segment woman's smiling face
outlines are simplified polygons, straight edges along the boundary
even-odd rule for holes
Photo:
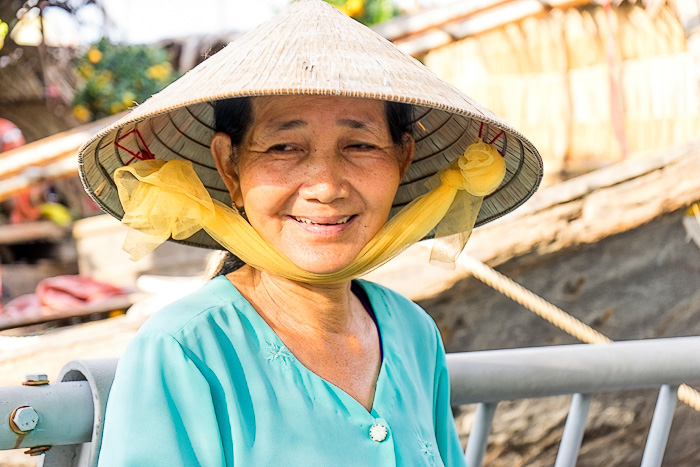
[[[348,265],[386,222],[399,183],[412,159],[414,142],[408,137],[399,146],[392,141],[387,121],[384,101],[366,99],[320,96],[276,96],[252,98],[252,123],[237,151],[226,153],[227,146],[216,142],[217,138],[229,138],[218,132],[212,144],[215,159],[236,205],[244,208],[249,222],[261,236],[298,266],[310,272],[319,273],[334,272]]]

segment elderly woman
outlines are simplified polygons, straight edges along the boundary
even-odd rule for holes
[[[319,0],[300,0],[283,13],[239,39],[81,147],[81,175],[90,194],[107,211],[133,228],[124,247],[137,259],[168,239],[199,246],[224,248],[240,259],[200,290],[157,313],[143,327],[122,356],[109,399],[99,465],[185,465],[454,466],[465,464],[450,409],[449,384],[442,341],[434,323],[420,307],[386,288],[356,278],[421,239],[435,237],[433,259],[450,263],[462,249],[472,227],[511,211],[531,195],[541,178],[541,162],[533,146],[523,137],[377,35]]]

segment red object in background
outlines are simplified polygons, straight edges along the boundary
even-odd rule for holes
[[[31,188],[26,188],[16,194],[13,198],[12,210],[10,214],[10,223],[15,224],[24,222],[35,221],[41,218],[41,210],[39,205],[35,205],[32,199],[32,195]]]
[[[3,317],[14,318],[19,316],[28,317],[50,316],[58,312],[79,312],[89,305],[98,306],[101,301],[116,296],[123,295],[127,293],[124,289],[96,281],[90,277],[77,275],[64,275],[47,278],[41,281],[37,286],[35,293],[20,296],[15,298],[5,305],[4,309],[0,310],[0,323]]]
[[[8,120],[0,118],[0,152],[4,152],[21,146],[25,144],[25,139],[20,129],[14,124]]]
[[[6,317],[8,315],[15,316],[19,315],[36,317],[50,314],[51,310],[42,306],[36,294],[30,294],[22,295],[12,300],[5,306],[4,311]]]
[[[54,310],[61,311],[79,310],[87,305],[96,303],[103,299],[119,295],[123,295],[125,291],[118,287],[96,281],[88,276],[72,275],[63,275],[42,280],[37,286],[36,290],[36,294],[42,304],[49,307]]]

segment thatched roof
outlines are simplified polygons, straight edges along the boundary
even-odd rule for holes
[[[665,148],[686,142],[700,131],[700,93],[697,86],[697,62],[687,38],[700,14],[696,0],[648,0],[644,1],[614,0],[609,8],[595,0],[558,0],[547,2],[532,0],[471,0],[423,11],[395,19],[374,28],[405,51],[418,57],[436,74],[474,98],[530,138],[545,159],[545,184],[601,167],[639,152]]]
[[[415,56],[421,56],[429,51],[478,34],[535,16],[542,15],[553,9],[562,9],[589,5],[600,6],[600,2],[588,0],[550,0],[546,2],[538,0],[469,0],[424,10],[412,14],[404,15],[378,25],[372,29],[393,42],[406,53]],[[690,19],[684,22],[684,17],[697,17],[697,13],[688,8],[685,0],[677,0],[670,3],[686,27],[692,27]],[[664,0],[648,0],[643,3],[652,16],[668,2]],[[626,0],[628,4],[642,3],[635,0]],[[612,2],[617,5],[622,4],[624,0]]]
[[[75,86],[75,78],[69,70],[73,54],[71,50],[47,47],[40,53],[39,48],[31,46],[20,46],[8,40],[0,51],[0,113],[0,117],[11,121],[19,127],[27,141],[33,141],[69,129],[78,123],[72,116],[69,109]]]

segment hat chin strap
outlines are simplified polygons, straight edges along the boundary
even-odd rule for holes
[[[474,225],[484,196],[493,192],[501,183],[505,175],[505,162],[494,147],[478,139],[451,165],[434,176],[428,183],[430,191],[411,202],[395,215],[369,242],[349,265],[336,272],[324,274],[312,273],[299,268],[282,253],[263,239],[238,212],[211,197],[192,168],[191,162],[183,160],[144,160],[116,169],[114,178],[125,213],[122,223],[130,227],[124,246],[132,260],[138,260],[170,238],[184,241],[202,228],[219,244],[254,268],[295,281],[314,284],[326,284],[344,282],[358,277],[383,264],[436,229],[431,260],[454,266],[454,262],[466,243]]]

